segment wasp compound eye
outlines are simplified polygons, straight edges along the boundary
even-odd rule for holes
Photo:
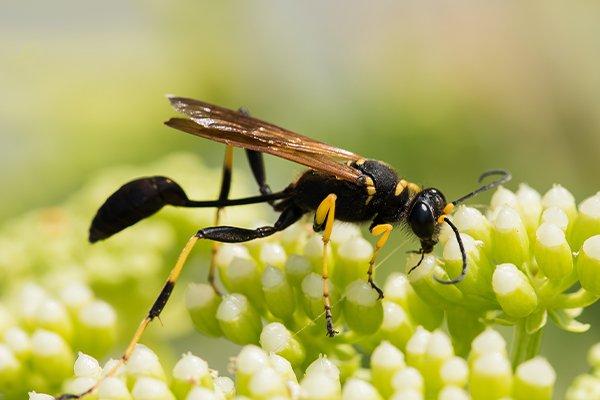
[[[431,238],[434,234],[435,230],[435,218],[432,210],[430,206],[424,202],[418,200],[412,207],[409,217],[409,222],[412,230],[421,239]]]

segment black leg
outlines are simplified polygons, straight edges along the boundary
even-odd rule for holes
[[[299,220],[304,213],[301,209],[295,206],[291,206],[282,212],[279,218],[273,226],[265,226],[254,229],[250,229],[228,226],[218,226],[205,228],[197,232],[196,237],[200,239],[207,239],[222,242],[233,243],[250,241],[256,239],[266,237],[283,230]]]
[[[233,146],[226,146],[226,148],[222,171],[221,188],[218,200],[221,202],[227,200],[230,192],[232,175],[233,151]],[[213,242],[211,249],[211,256],[208,275],[208,282],[216,293],[220,295],[221,293],[216,283],[216,256],[219,246],[218,242]],[[223,207],[218,207],[215,212],[214,225],[219,225]]]
[[[260,193],[263,195],[267,195],[272,193],[272,192],[269,186],[266,182],[266,176],[263,157],[262,153],[255,151],[246,149],[246,153],[249,164],[255,179],[259,187]],[[251,116],[248,110],[242,107],[237,111],[246,116]],[[269,202],[269,204],[273,205],[273,202]]]

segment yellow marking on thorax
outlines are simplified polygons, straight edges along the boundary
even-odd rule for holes
[[[356,161],[356,165],[363,165],[366,161],[366,159],[362,159],[362,158]]]
[[[395,196],[399,196],[407,187],[410,191],[417,193],[421,191],[421,187],[418,185],[414,183],[406,181],[405,179],[401,179],[398,183],[395,189]]]
[[[368,195],[368,197],[365,203],[365,205],[369,204],[376,192],[376,190],[374,182],[372,178],[367,176],[365,179],[366,190]]]

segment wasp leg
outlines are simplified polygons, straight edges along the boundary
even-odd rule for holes
[[[266,226],[255,229],[248,229],[226,226],[219,226],[211,227],[200,230],[193,236],[189,240],[181,252],[175,265],[169,275],[163,288],[150,309],[146,317],[142,320],[119,361],[91,388],[80,394],[64,394],[55,399],[57,400],[78,399],[96,392],[101,383],[108,377],[114,376],[118,369],[127,362],[150,322],[159,316],[167,303],[189,255],[199,239],[205,239],[223,242],[243,242],[272,235],[277,232],[283,230],[299,220],[304,212],[295,205],[283,211],[273,226]]]
[[[259,190],[262,195],[268,195],[272,193],[272,192],[269,186],[266,182],[266,175],[264,166],[264,162],[262,153],[257,151],[246,149],[246,153],[249,164],[253,174],[256,181],[259,186]],[[250,112],[246,108],[242,107],[237,110],[241,114],[248,117],[250,116]],[[271,200],[268,204],[272,205],[275,203]]]
[[[159,316],[170,296],[177,280],[189,255],[199,238],[196,234],[189,239],[186,245],[180,253],[176,263],[169,275],[163,288],[153,304],[146,317],[140,323],[125,351],[117,363],[95,384],[86,391],[76,395],[72,394],[63,394],[56,400],[78,399],[96,392],[101,383],[108,377],[114,376],[115,374],[122,365],[126,364],[146,328],[153,319]]]
[[[374,282],[373,279],[374,266],[378,253],[384,246],[389,238],[391,232],[394,227],[390,224],[379,224],[374,226],[370,229],[372,234],[379,237],[376,243],[374,251],[369,263],[369,268],[367,273],[368,277],[368,281],[372,288],[377,291],[380,300],[384,297],[383,292]]]
[[[259,187],[260,193],[264,195],[268,195],[272,193],[270,186],[266,182],[266,176],[264,164],[263,153],[247,149],[246,153],[249,164],[255,179]],[[274,202],[268,202],[272,205]]]
[[[323,297],[327,331],[327,336],[332,337],[338,333],[333,327],[333,319],[331,311],[331,305],[329,288],[328,247],[335,217],[335,208],[337,196],[334,194],[329,194],[320,204],[317,209],[315,215],[313,227],[315,231],[323,230],[323,234],[322,238],[323,242],[322,274],[323,286]]]
[[[218,200],[220,201],[227,200],[230,192],[232,174],[233,152],[233,146],[226,146],[222,174],[221,187]],[[208,281],[212,288],[218,295],[222,294],[216,283],[216,256],[219,246],[219,242],[212,242],[211,255],[208,276]],[[221,213],[222,213],[223,207],[218,207],[215,213],[214,224],[215,226],[219,225]]]

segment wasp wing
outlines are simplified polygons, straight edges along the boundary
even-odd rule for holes
[[[194,120],[183,118],[172,118],[164,123],[168,126],[198,136],[229,145],[243,148],[269,154],[301,164],[313,169],[331,174],[340,179],[359,182],[362,176],[361,172],[351,167],[332,158],[317,154],[291,150],[287,150],[283,147],[255,140],[252,137],[239,134],[239,132],[222,129],[223,125],[219,124],[217,128],[206,128],[198,124]]]
[[[171,119],[166,124],[180,130],[212,140],[258,151],[270,154],[302,164],[311,168],[332,174],[341,179],[355,180],[361,178],[361,173],[355,169],[346,165],[343,161],[362,159],[360,155],[335,147],[295,133],[269,123],[226,108],[187,98],[169,96],[169,100],[176,110],[188,116],[191,120],[176,118]]]

